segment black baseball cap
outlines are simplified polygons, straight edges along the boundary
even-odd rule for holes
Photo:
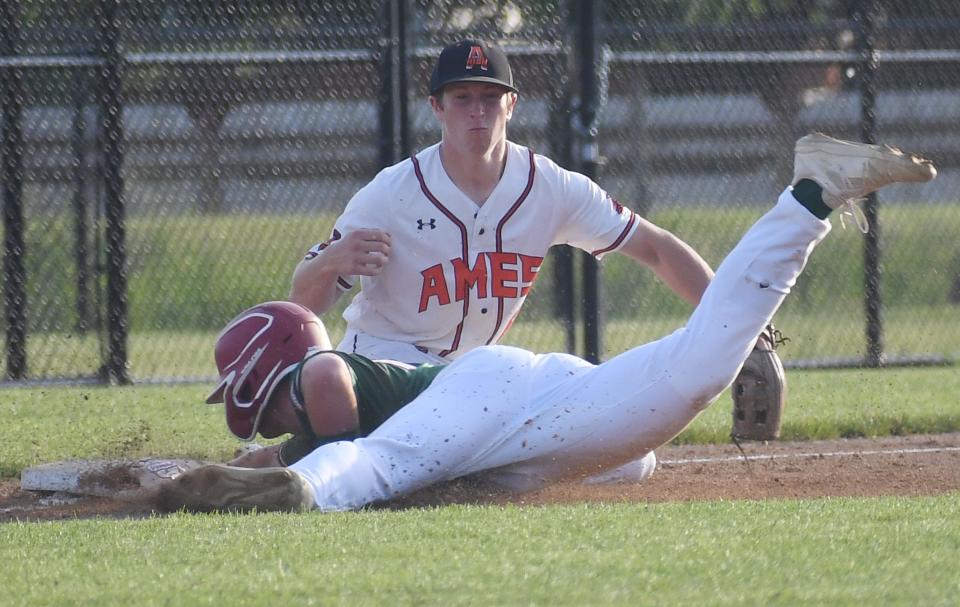
[[[514,86],[512,72],[506,54],[494,44],[479,40],[467,39],[445,47],[441,53],[434,67],[430,81],[430,95],[436,95],[441,88],[449,84],[459,82],[483,82],[500,85],[515,93],[519,90]]]

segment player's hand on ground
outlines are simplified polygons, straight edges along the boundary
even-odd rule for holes
[[[378,229],[359,229],[344,235],[341,239],[330,244],[324,254],[327,261],[342,276],[374,276],[379,275],[385,265],[389,262],[391,246],[391,238],[389,233]]]
[[[265,447],[255,442],[249,442],[241,445],[235,449],[233,454],[233,458],[238,458],[253,452],[258,451]]]
[[[238,449],[233,459],[227,462],[227,465],[238,467],[254,468],[277,467],[282,465],[279,459],[279,455],[280,445],[268,446],[270,447],[244,448]]]

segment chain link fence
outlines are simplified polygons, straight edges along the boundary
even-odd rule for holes
[[[0,44],[4,228],[4,366],[8,379],[150,381],[212,377],[212,340],[225,322],[249,304],[286,297],[293,267],[310,246],[326,238],[334,220],[353,193],[384,167],[439,139],[439,129],[424,98],[433,58],[445,44],[469,35],[496,40],[508,51],[522,95],[508,136],[596,179],[622,202],[686,239],[714,265],[791,179],[792,141],[809,130],[894,143],[936,159],[941,176],[924,186],[891,187],[869,203],[874,228],[866,238],[853,228],[825,242],[776,321],[792,339],[783,353],[788,366],[953,361],[960,353],[960,196],[960,9],[945,0],[902,3],[867,1],[769,2],[686,0],[666,2],[437,2],[425,0],[272,3],[243,0],[215,3],[21,0],[1,3]],[[547,263],[507,342],[539,350],[568,350],[604,358],[681,326],[689,308],[626,258],[608,257],[597,292],[589,260],[562,248]],[[325,319],[335,339],[344,331],[340,313],[349,295]]]
[[[862,239],[855,227],[826,241],[776,319],[779,326],[792,339],[782,353],[789,366],[815,366],[939,362],[956,357],[960,347],[957,330],[960,249],[955,242],[958,225],[957,171],[960,100],[960,54],[956,35],[960,9],[945,2],[862,2],[729,3],[658,3],[630,6],[607,3],[609,28],[605,40],[606,107],[615,128],[603,127],[600,134],[609,159],[601,181],[612,191],[627,192],[646,215],[680,234],[716,265],[736,238],[792,177],[792,141],[815,129],[845,138],[893,143],[936,159],[941,178],[923,186],[891,186],[866,203],[873,229]],[[620,319],[630,319],[640,307],[648,317],[664,319],[654,332],[661,333],[682,322],[686,310],[646,276],[618,259],[605,273],[608,353],[629,347]]]

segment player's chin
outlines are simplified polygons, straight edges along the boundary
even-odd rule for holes
[[[467,144],[472,151],[480,153],[487,153],[493,146],[493,139],[492,139],[490,130],[484,130],[480,131],[470,131],[467,135]]]

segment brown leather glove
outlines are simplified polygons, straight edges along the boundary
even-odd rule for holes
[[[770,324],[761,334],[754,349],[747,358],[731,389],[733,404],[733,422],[732,435],[734,439],[759,440],[770,440],[778,438],[780,434],[782,412],[786,402],[787,389],[785,371],[775,349],[787,340]]]

